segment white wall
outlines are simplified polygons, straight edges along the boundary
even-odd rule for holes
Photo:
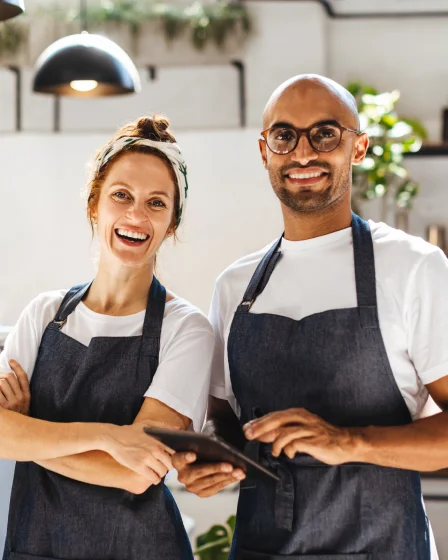
[[[1,176],[0,237],[3,270],[0,276],[0,324],[12,324],[30,299],[40,291],[70,286],[92,277],[93,271],[90,233],[79,194],[85,180],[86,163],[108,138],[97,135],[39,135],[23,134],[0,137]],[[180,243],[164,251],[159,263],[162,277],[172,289],[207,311],[215,278],[221,270],[239,256],[261,247],[281,231],[280,213],[258,153],[257,130],[184,133],[178,136],[189,165],[190,186],[186,226],[180,233]]]

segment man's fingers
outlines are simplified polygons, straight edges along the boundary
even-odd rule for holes
[[[21,389],[24,395],[29,395],[30,391],[28,375],[26,373],[17,361],[12,359],[8,361],[10,366],[16,375]]]
[[[198,494],[199,496],[205,498],[213,496],[231,484],[233,482],[223,481],[202,491]]]
[[[293,424],[300,424],[307,425],[313,418],[315,416],[304,409],[290,409],[288,410],[275,412],[258,419],[252,421],[243,426],[244,433],[247,439],[257,439],[267,433],[275,431],[279,428]]]
[[[196,461],[196,455],[191,452],[178,452],[173,455],[172,459],[173,467],[178,471],[182,470],[189,465]]]
[[[211,496],[221,489],[225,487],[238,481],[232,474],[215,474],[198,480],[194,483],[189,485],[188,488],[189,491],[203,497]]]
[[[310,435],[310,431],[297,426],[287,427],[282,429],[280,434],[272,444],[272,455],[277,457],[281,454],[285,447],[293,441]]]
[[[188,486],[203,478],[214,475],[225,474],[231,475],[234,469],[232,465],[218,463],[216,464],[203,464],[193,465],[180,470],[178,475],[179,481]]]

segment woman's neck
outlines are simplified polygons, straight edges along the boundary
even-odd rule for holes
[[[130,315],[142,311],[146,309],[149,290],[151,285],[154,271],[153,263],[145,267],[134,269],[130,267],[124,267],[120,265],[116,268],[106,265],[100,261],[98,272],[84,300],[84,304],[90,309],[98,313],[109,315]]]

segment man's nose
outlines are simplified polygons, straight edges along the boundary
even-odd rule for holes
[[[303,166],[307,165],[311,161],[315,161],[319,156],[318,152],[314,150],[309,141],[306,134],[302,134],[299,139],[298,143],[295,149],[291,155],[292,159]]]

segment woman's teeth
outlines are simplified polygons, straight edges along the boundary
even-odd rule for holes
[[[122,229],[117,229],[116,232],[119,236],[127,240],[134,241],[146,241],[149,237],[149,235],[143,233],[137,232],[132,232],[128,230]]]

